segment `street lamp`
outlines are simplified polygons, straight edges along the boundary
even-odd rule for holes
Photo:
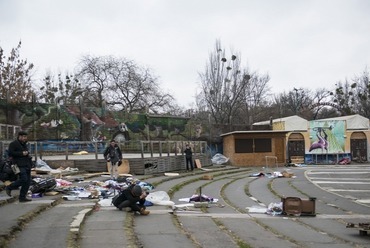
[[[84,128],[83,113],[83,97],[81,96],[79,97],[80,113],[80,123],[81,121],[80,125],[81,127],[80,134],[80,141],[83,141],[84,139]]]
[[[211,149],[211,144],[212,144],[211,140],[212,136],[212,132],[211,119],[211,115],[209,112],[208,116],[209,126],[209,141],[210,147]]]
[[[60,135],[59,124],[60,126],[63,122],[60,118],[60,109],[62,104],[63,106],[63,101],[62,97],[58,97],[55,99],[56,105],[56,117],[55,121],[56,135],[56,139],[59,140]]]
[[[36,122],[35,124],[36,120],[35,118],[36,110],[36,95],[34,92],[32,95],[32,113],[33,129],[33,140],[36,141]]]
[[[9,124],[9,103],[10,101],[9,90],[6,90],[6,138],[8,141],[9,137],[9,126],[8,128]]]
[[[299,108],[300,110],[300,106],[302,102],[302,96],[300,101],[298,97],[299,96],[298,92],[299,90],[301,94],[303,91],[303,89],[299,88],[300,89],[295,88],[293,89],[295,92],[295,99],[296,97],[295,102],[296,100],[295,105],[295,115],[299,114],[298,113]]]
[[[245,101],[247,114],[247,120],[249,127],[250,130],[252,130],[253,118],[252,107],[252,102],[253,100],[249,98],[248,100],[246,95],[245,97]],[[246,92],[245,88],[248,84],[251,78],[252,77],[248,74],[244,74],[243,77],[242,82],[243,86],[242,88],[245,95],[246,93]]]

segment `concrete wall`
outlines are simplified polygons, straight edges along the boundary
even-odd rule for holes
[[[142,175],[146,175],[185,170],[186,167],[185,162],[185,158],[182,154],[177,156],[156,157],[150,158],[131,158],[127,159],[129,163],[130,169],[130,174]],[[81,171],[96,172],[106,172],[107,170],[106,161],[103,159],[89,159],[85,160],[55,160],[45,161],[51,168],[56,169],[62,166],[64,168],[69,167],[73,168],[77,168]],[[195,159],[199,159],[203,167],[204,166],[208,166],[212,164],[211,160],[206,154],[202,154],[192,156]]]

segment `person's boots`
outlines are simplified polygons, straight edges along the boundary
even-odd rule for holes
[[[142,215],[146,215],[150,214],[150,211],[146,210],[145,208],[141,208],[140,213]]]

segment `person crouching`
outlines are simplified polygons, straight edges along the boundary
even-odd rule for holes
[[[122,204],[121,202],[118,206],[119,210],[121,210],[125,208],[130,208],[131,211],[135,211],[140,213],[142,215],[147,215],[151,212],[145,209],[147,208],[144,205],[146,196],[147,196],[146,192],[142,190],[142,188],[138,185],[130,185],[129,187],[122,191],[123,199]]]

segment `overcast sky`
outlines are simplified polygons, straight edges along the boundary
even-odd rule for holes
[[[72,72],[82,55],[102,56],[109,55],[128,58],[143,66],[151,68],[154,75],[159,76],[159,82],[163,90],[174,95],[180,105],[188,107],[195,101],[194,96],[199,86],[199,72],[203,72],[209,55],[213,51],[217,38],[228,51],[233,50],[239,52],[242,58],[242,65],[262,74],[268,73],[271,79],[269,85],[275,93],[287,92],[295,87],[308,88],[313,90],[323,87],[333,87],[335,83],[361,74],[370,62],[370,0],[364,0],[130,0],[0,0],[0,45],[8,56],[11,49],[22,40],[21,57],[35,64],[39,79],[48,71],[55,72]]]

